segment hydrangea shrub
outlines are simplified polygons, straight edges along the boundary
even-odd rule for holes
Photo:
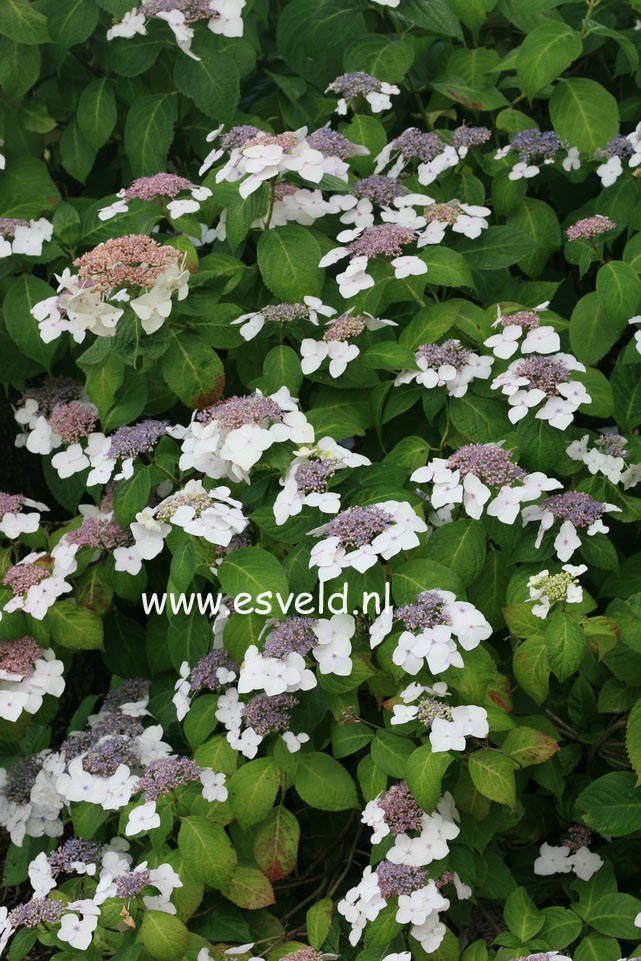
[[[607,0],[140,0],[4,0],[0,4],[0,320],[3,462],[0,523],[0,848],[3,853],[0,947],[11,961],[84,957],[92,961],[427,961],[620,961],[641,956],[641,331],[641,1]]]

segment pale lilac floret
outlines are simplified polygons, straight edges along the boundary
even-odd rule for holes
[[[138,782],[137,789],[143,792],[145,801],[155,800],[160,796],[164,795],[186,784],[200,781],[200,769],[194,760],[184,757],[168,757],[152,761],[147,767],[143,775]]]
[[[129,532],[120,527],[115,520],[103,516],[97,517],[89,516],[84,519],[80,527],[67,533],[65,537],[66,542],[81,547],[101,548],[107,550],[128,544],[131,538]]]
[[[244,706],[243,719],[261,738],[271,733],[283,733],[289,730],[292,709],[300,702],[292,694],[284,693],[279,695],[269,696],[265,694],[257,694]]]
[[[351,193],[359,199],[365,198],[376,204],[388,206],[392,203],[394,199],[404,193],[405,189],[396,178],[380,174],[373,174],[365,178],[356,181],[350,188]]]
[[[568,491],[553,495],[542,502],[540,508],[551,512],[557,520],[571,522],[575,528],[587,528],[602,518],[606,505],[583,492]]]
[[[264,306],[260,312],[266,321],[278,323],[289,323],[296,320],[309,318],[309,309],[306,304],[300,303],[291,304],[287,303],[282,303]]]
[[[463,125],[454,130],[452,136],[452,144],[460,153],[462,149],[466,151],[470,148],[481,145],[489,140],[491,136],[491,132],[487,127],[467,126]]]
[[[191,672],[190,681],[190,690],[194,692],[204,688],[213,691],[218,689],[221,684],[218,672],[222,669],[228,672],[238,673],[238,665],[224,649],[217,649],[210,652],[198,661]]]
[[[444,365],[449,365],[460,371],[464,368],[470,356],[471,352],[462,345],[459,341],[453,340],[449,340],[441,345],[437,344],[422,344],[417,348],[417,352],[427,363],[431,367],[437,369]]]
[[[45,898],[35,898],[27,902],[18,905],[10,911],[7,920],[12,928],[27,927],[27,928],[36,927],[40,924],[53,924],[59,921],[62,915],[69,911],[68,904],[64,901]]]
[[[282,421],[283,413],[277,402],[268,397],[256,393],[248,396],[232,396],[198,413],[197,419],[206,424],[214,422],[222,429],[235,430],[247,424],[259,426],[266,420],[277,422]]]
[[[154,175],[139,178],[133,181],[131,185],[123,191],[123,200],[139,199],[150,201],[160,198],[174,198],[183,190],[190,189],[194,186],[188,179],[171,173],[159,173]]]
[[[512,326],[519,326],[525,330],[533,330],[539,328],[541,321],[539,314],[532,310],[523,310],[507,315],[500,315],[499,320],[499,324],[504,328]]]
[[[513,462],[513,452],[498,445],[499,444],[473,444],[465,445],[447,459],[447,467],[453,470],[458,470],[463,478],[472,473],[487,485],[500,487],[511,484],[516,481],[524,481],[527,476],[525,471]]]
[[[403,622],[407,630],[414,631],[432,628],[440,624],[449,624],[449,619],[446,609],[446,599],[437,591],[425,591],[418,594],[416,603],[404,605],[398,608],[395,613],[395,617]]]
[[[558,396],[558,385],[566,383],[570,380],[570,370],[562,361],[553,357],[535,356],[521,361],[517,365],[514,372],[517,377],[527,377],[532,387],[540,390],[549,396]]]
[[[425,868],[403,864],[395,864],[386,860],[377,865],[376,872],[380,892],[383,898],[387,899],[404,895],[408,895],[424,886],[428,876]]]
[[[607,232],[616,228],[616,223],[607,217],[599,215],[595,215],[590,217],[581,219],[565,231],[567,239],[571,241],[580,240],[588,240]]]
[[[166,434],[169,422],[162,420],[146,419],[137,424],[124,426],[120,428],[111,435],[110,440],[109,457],[126,459],[135,457],[139,454],[151,451],[160,437]]]
[[[6,640],[0,642],[0,671],[21,675],[25,677],[31,676],[34,672],[36,660],[42,656],[44,650],[31,636],[24,636],[17,639]]]
[[[416,234],[412,229],[389,223],[368,228],[358,237],[348,245],[349,252],[355,257],[364,257],[371,259],[380,256],[388,258],[394,258],[402,255],[404,246],[411,243],[416,239]]]
[[[95,863],[99,856],[100,846],[97,842],[73,837],[66,841],[52,852],[47,859],[53,876],[60,874],[72,874],[77,873],[77,863],[88,864]]]
[[[119,876],[116,880],[116,896],[122,898],[128,899],[137,897],[150,883],[150,869],[140,869],[127,872]]]
[[[354,155],[360,148],[341,133],[328,127],[323,127],[313,132],[306,138],[309,145],[314,149],[319,151],[326,156],[344,159]]]
[[[313,618],[297,616],[284,619],[271,630],[264,646],[264,656],[285,659],[292,651],[304,657],[317,645],[317,638],[313,630],[315,622]]]
[[[82,767],[85,771],[103,777],[109,777],[114,774],[120,765],[125,765],[130,768],[136,765],[138,757],[135,744],[132,739],[124,735],[115,735],[103,739],[93,748],[89,750],[83,759]]]
[[[12,766],[7,769],[3,793],[4,797],[13,802],[20,805],[27,804],[30,800],[31,792],[37,777],[42,768],[44,761],[42,757],[34,755],[27,755],[18,758]]]
[[[343,342],[357,336],[366,329],[366,322],[364,318],[360,316],[354,316],[350,314],[344,314],[326,328],[321,339],[326,342],[332,342],[336,341]]]
[[[373,92],[378,92],[381,88],[381,82],[375,77],[362,71],[353,71],[339,76],[328,86],[327,90],[338,94],[347,101],[362,97]]]
[[[6,572],[2,580],[3,585],[11,588],[15,596],[26,594],[29,589],[43,581],[51,575],[50,570],[34,563],[25,563],[12,566]]]
[[[358,548],[370,543],[374,537],[386,530],[393,524],[393,519],[390,513],[376,505],[349,507],[339,514],[325,526],[326,537],[337,537],[341,546],[345,548]]]
[[[98,419],[98,415],[95,407],[76,401],[58,404],[49,417],[49,424],[54,433],[58,434],[66,444],[74,444],[86,437],[93,431]]]
[[[519,157],[522,162],[529,162],[536,157],[540,157],[544,160],[554,159],[555,155],[564,145],[564,141],[553,131],[546,131],[542,132],[533,128],[518,132],[512,140],[511,148],[519,153]]]
[[[423,812],[412,795],[406,783],[402,781],[388,789],[377,801],[378,806],[384,811],[384,819],[392,835],[405,834],[410,831],[420,830],[422,825]]]
[[[423,163],[427,163],[431,161],[443,151],[443,144],[438,134],[433,132],[424,132],[415,127],[409,128],[396,138],[390,146],[393,150],[401,153],[406,160],[417,160]]]
[[[323,461],[308,461],[299,465],[296,470],[295,477],[297,489],[301,494],[306,494],[325,491],[328,482],[335,474],[341,462],[334,460],[325,460]]]

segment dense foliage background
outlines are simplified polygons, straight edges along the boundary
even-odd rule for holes
[[[148,0],[132,13],[128,0],[0,0],[0,350],[2,469],[0,504],[0,839],[5,853],[0,938],[9,957],[138,961],[355,958],[361,961],[559,959],[616,961],[641,954],[641,496],[641,333],[641,132],[641,0]],[[234,612],[227,600],[264,591],[310,595],[308,610]],[[194,603],[144,609],[142,592],[226,596],[214,621]],[[383,595],[388,584],[395,610],[379,617],[359,610],[363,590]],[[316,612],[321,584],[326,595],[349,584],[347,613]]]

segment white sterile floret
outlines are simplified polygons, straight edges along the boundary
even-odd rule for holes
[[[394,385],[399,386],[415,382],[428,389],[445,387],[449,396],[461,397],[466,394],[470,383],[475,379],[487,380],[491,374],[493,358],[476,354],[464,346],[455,338],[440,344],[421,344],[415,352],[416,370],[402,370],[395,378]]]
[[[484,341],[484,345],[490,348],[496,357],[507,360],[520,349],[522,355],[536,353],[545,355],[559,352],[561,346],[559,336],[552,326],[542,325],[539,312],[547,309],[549,302],[545,302],[530,310],[521,310],[514,313],[503,315],[500,305],[497,305],[497,320],[491,325],[499,331]]]
[[[341,512],[329,523],[309,532],[313,535],[327,535],[312,548],[309,566],[318,568],[319,580],[326,581],[338,576],[344,569],[353,568],[363,573],[375,564],[379,557],[386,560],[400,552],[414,548],[420,543],[418,534],[427,532],[427,525],[407,502],[386,501],[362,507],[351,507]]]
[[[292,442],[296,444],[311,444],[314,439],[314,429],[297,406],[297,399],[293,398],[285,386],[267,397],[258,391],[248,396],[227,398],[200,412],[187,428],[176,433],[182,440],[179,466],[181,470],[194,469],[212,478],[224,478],[249,483],[249,473],[265,451],[276,443]]]
[[[232,325],[239,325],[241,336],[248,342],[258,335],[267,324],[276,329],[283,329],[286,324],[293,323],[298,320],[318,326],[320,316],[329,318],[336,314],[335,308],[327,306],[318,298],[310,296],[305,296],[302,303],[294,304],[284,303],[266,306],[259,310],[244,314],[232,321]]]
[[[323,619],[318,619],[312,628],[318,642],[312,651],[312,655],[319,665],[320,674],[332,674],[345,677],[350,676],[352,670],[351,653],[352,649],[351,640],[355,632],[355,621],[353,615],[343,614],[335,614],[329,620]]]
[[[546,569],[530,577],[527,584],[532,605],[532,613],[542,619],[546,618],[551,608],[555,603],[572,604],[582,603],[583,597],[583,591],[578,580],[579,576],[588,570],[586,565],[573,566],[568,564],[564,564],[561,573],[551,574]]]
[[[11,723],[17,721],[24,712],[33,715],[39,710],[46,695],[60,697],[65,687],[63,662],[55,657],[55,653],[51,648],[43,649],[30,637],[23,637],[16,640],[0,641],[0,716]]]
[[[508,417],[513,425],[526,417],[531,409],[538,408],[534,417],[549,421],[552,427],[563,431],[572,423],[575,411],[582,405],[591,403],[591,398],[583,384],[571,377],[573,372],[585,373],[586,367],[570,354],[559,353],[545,355],[537,354],[512,362],[506,371],[495,378],[491,385],[493,389],[500,389],[508,399],[509,406]]]
[[[427,465],[416,470],[410,477],[415,482],[433,484],[430,502],[435,511],[451,508],[458,504],[462,505],[467,515],[477,520],[485,513],[496,518],[506,524],[513,524],[522,512],[522,505],[541,497],[542,493],[561,488],[562,484],[540,472],[528,474],[513,461],[513,454],[502,442],[495,443],[465,445],[447,459],[435,458]]]
[[[621,508],[606,502],[599,502],[586,493],[578,491],[566,491],[552,496],[538,504],[529,506],[522,511],[523,524],[539,521],[539,528],[535,544],[536,549],[540,546],[545,533],[553,527],[556,522],[560,522],[560,527],[554,541],[556,556],[563,562],[569,561],[573,554],[581,545],[581,537],[578,531],[584,531],[589,537],[599,533],[607,533],[609,529],[604,522],[604,515],[609,512],[620,512]]]
[[[255,645],[249,645],[239,672],[238,693],[248,693],[254,691],[263,691],[270,696],[301,690],[310,690],[316,686],[316,679],[312,671],[306,668],[304,657],[294,651],[282,658],[267,657],[261,653]]]
[[[0,218],[0,259],[15,255],[38,256],[42,254],[43,244],[51,240],[53,233],[53,225],[44,218],[37,220],[24,220],[9,218]]]
[[[591,852],[585,845],[577,846],[569,843],[561,846],[554,846],[545,842],[541,845],[539,857],[535,860],[533,869],[535,874],[539,876],[549,876],[561,873],[565,874],[574,873],[583,881],[589,881],[594,874],[601,868],[604,862],[598,854]]]
[[[414,677],[426,664],[432,674],[439,674],[451,667],[462,668],[465,664],[456,642],[465,650],[472,650],[491,635],[491,626],[479,611],[471,603],[457,600],[452,592],[436,590],[419,593],[414,603],[404,605],[393,612],[389,610],[383,612],[373,624],[370,633],[370,645],[376,647],[391,630],[393,621],[398,621],[406,628],[399,636],[392,658],[396,664]]]
[[[313,447],[301,448],[297,452],[280,483],[282,489],[276,497],[273,509],[276,523],[282,526],[290,517],[299,515],[304,506],[314,507],[327,514],[335,514],[341,509],[339,493],[326,490],[327,486],[338,470],[353,467],[370,465],[370,460],[362,455],[358,455],[339,445],[331,437],[323,437]]]
[[[627,451],[625,439],[616,433],[605,430],[590,448],[590,437],[587,433],[579,440],[572,441],[566,449],[566,454],[573,460],[580,461],[587,467],[591,474],[601,474],[607,477],[613,484],[617,484],[623,480],[625,471]]]

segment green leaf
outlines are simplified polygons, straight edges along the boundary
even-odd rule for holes
[[[0,35],[5,36],[21,44],[36,44],[47,43],[49,39],[46,17],[34,7],[30,0],[4,0],[0,6]]]
[[[98,21],[98,10],[95,0],[49,0],[47,7],[47,16],[49,32],[52,40],[61,52],[65,52],[75,45],[83,42],[89,38],[94,30]]]
[[[83,136],[76,121],[67,126],[60,140],[60,155],[63,166],[74,179],[84,183],[93,166],[95,158],[95,151]]]
[[[630,431],[641,424],[641,366],[634,364],[618,364],[611,375],[610,381],[613,389],[614,407],[614,416],[622,431]]]
[[[637,783],[641,783],[641,700],[638,700],[632,709],[628,718],[626,730],[626,748],[630,762],[637,776]]]
[[[598,299],[608,321],[621,336],[625,329],[628,319],[637,313],[641,307],[641,281],[633,267],[622,261],[610,261],[599,269],[596,280],[596,290]]]
[[[358,751],[369,743],[373,739],[374,735],[373,731],[364,724],[357,721],[353,721],[345,724],[334,726],[332,733],[332,752],[335,758],[341,759],[350,755]]]
[[[239,866],[234,871],[228,885],[224,889],[225,896],[239,907],[251,910],[255,910],[267,907],[275,903],[275,897],[271,884],[264,874],[256,868],[245,866]]]
[[[179,670],[182,663],[186,660],[190,666],[194,666],[209,650],[211,642],[211,628],[206,619],[195,607],[188,612],[181,610],[171,617],[167,635],[167,647],[174,669]]]
[[[271,349],[266,356],[263,365],[264,393],[274,393],[283,386],[287,386],[293,396],[297,395],[303,380],[299,356],[290,346],[282,345]]]
[[[200,410],[212,405],[220,398],[224,390],[225,374],[223,365],[218,354],[200,335],[186,331],[172,331],[170,347],[163,354],[161,364],[162,373],[166,383],[181,401],[190,408]]]
[[[449,590],[461,597],[465,594],[464,585],[456,574],[443,565],[432,560],[422,559],[409,561],[396,570],[392,579],[392,594],[397,605],[414,603],[418,594],[424,591],[435,589]]]
[[[305,296],[319,296],[324,282],[324,273],[318,266],[322,256],[320,246],[309,230],[299,225],[290,225],[263,231],[260,236],[257,247],[258,264],[265,284],[275,296],[290,302],[301,302]]]
[[[114,491],[114,511],[121,526],[125,528],[133,521],[137,513],[147,506],[152,486],[150,472],[147,468],[139,467],[130,478],[120,481]]]
[[[543,704],[547,696],[550,685],[550,669],[548,655],[548,646],[543,637],[529,637],[515,649],[512,665],[515,678],[527,695],[538,704]]]
[[[491,443],[506,432],[506,412],[505,405],[497,399],[476,396],[469,391],[463,397],[453,398],[448,402],[450,416],[452,423],[461,434],[471,442],[480,443]]]
[[[41,160],[31,157],[23,157],[18,164],[10,165],[9,169],[2,172],[0,179],[0,208],[3,217],[22,218],[29,219],[50,211],[61,199],[58,189],[51,178],[46,164]],[[54,292],[50,289],[50,295]]]
[[[634,922],[635,917],[641,912],[641,900],[624,893],[605,895],[596,902],[589,914],[589,921],[592,927],[601,934],[612,937],[637,940],[639,931]]]
[[[301,754],[294,776],[294,786],[302,800],[313,808],[325,811],[339,811],[358,807],[355,784],[347,771],[338,761],[326,754],[319,752]]]
[[[490,749],[483,749],[472,754],[469,759],[469,772],[473,782],[480,792],[486,797],[501,804],[507,805],[512,808],[516,807],[515,763],[511,758]]]
[[[254,599],[262,592],[272,592],[272,595],[280,594],[285,602],[288,594],[288,582],[282,566],[273,554],[259,547],[247,547],[238,549],[226,557],[218,571],[219,579],[224,592],[233,598],[242,593],[249,593]],[[277,601],[274,600],[274,614],[278,611]]]
[[[576,615],[565,612],[557,605],[546,620],[545,638],[548,649],[549,663],[553,673],[560,681],[564,681],[578,669],[585,655],[587,645],[587,641]]]
[[[278,20],[276,37],[278,50],[285,62],[295,73],[317,86],[321,90],[341,73],[346,44],[365,32],[365,24],[362,12],[352,7],[347,8],[341,0],[318,0],[311,7],[308,0],[294,0],[285,6]],[[322,50],[322,57],[317,56]]]
[[[539,934],[549,949],[561,949],[574,942],[581,932],[583,925],[581,920],[574,911],[558,907],[543,908],[541,912],[544,918],[544,925]]]
[[[520,261],[536,249],[536,243],[521,230],[514,227],[502,226],[491,226],[482,232],[481,238],[473,240],[467,239],[459,244],[458,248],[465,256],[469,264],[477,270],[495,270],[510,266]]]
[[[62,647],[77,650],[101,650],[103,646],[104,631],[102,618],[91,610],[77,606],[72,600],[63,600],[58,602],[48,610],[48,619],[53,640]]]
[[[404,778],[408,762],[414,751],[415,746],[413,742],[406,737],[379,731],[371,745],[371,755],[378,769],[385,774],[395,778]]]
[[[45,344],[41,339],[37,322],[31,313],[32,308],[41,301],[52,296],[54,292],[45,282],[24,272],[12,282],[3,301],[3,313],[7,332],[22,353],[36,361],[48,370],[54,355],[56,347],[55,343]]]
[[[544,918],[542,912],[538,910],[524,887],[520,887],[512,891],[505,902],[504,913],[505,921],[510,931],[518,937],[519,943],[524,944],[536,935],[544,925]]]
[[[426,743],[415,749],[409,758],[407,764],[405,779],[412,794],[422,809],[428,813],[433,812],[442,793],[442,779],[447,769],[453,760],[452,756],[446,752],[433,753],[430,743]]]
[[[237,862],[236,853],[223,828],[212,824],[204,817],[191,816],[183,818],[178,836],[178,847],[190,874],[207,885],[217,889],[224,887],[229,883]]]
[[[310,907],[306,914],[306,925],[308,940],[311,946],[320,949],[328,936],[332,921],[333,905],[331,898],[324,898]]]
[[[245,828],[263,821],[271,811],[280,785],[280,770],[272,758],[257,758],[246,763],[234,773],[228,784],[229,799],[232,810],[241,827]]]
[[[560,750],[560,746],[555,739],[532,728],[524,726],[511,729],[501,747],[502,751],[507,754],[522,768],[543,763],[551,758]],[[528,940],[527,936],[522,940]]]
[[[537,27],[529,33],[521,45],[516,63],[518,79],[523,92],[531,100],[535,94],[561,74],[582,53],[582,43],[579,34],[569,26],[561,21],[553,21]]]
[[[605,311],[596,292],[590,292],[583,296],[577,303],[571,316],[569,332],[571,348],[578,359],[585,364],[595,364],[605,356],[621,335],[625,326],[618,323],[608,322]]]
[[[463,36],[460,23],[457,16],[455,16],[447,0],[430,0],[429,5],[419,0],[404,0],[402,10],[398,12],[403,17],[437,35],[448,37],[454,37],[462,40]]]
[[[474,283],[468,263],[464,256],[456,251],[436,245],[427,247],[421,254],[421,259],[428,265],[428,283],[448,287],[466,287],[474,289]]]
[[[189,933],[187,927],[176,916],[160,911],[145,911],[140,930],[140,936],[145,949],[155,961],[177,961],[184,957],[189,940]]]
[[[468,587],[483,570],[486,554],[486,536],[482,525],[479,521],[462,519],[436,528],[428,540],[425,555],[428,559],[432,558],[450,569]]]
[[[577,809],[587,825],[605,835],[620,837],[639,831],[641,825],[641,790],[635,786],[635,775],[627,772],[611,772],[599,778],[582,791],[576,802]]]
[[[124,140],[126,153],[135,176],[151,175],[165,168],[167,156],[174,136],[174,127],[177,117],[176,94],[155,94],[138,97],[128,111],[125,124]]]
[[[237,65],[232,57],[221,53],[218,47],[218,39],[210,34],[203,34],[193,43],[193,51],[200,57],[198,61],[186,56],[176,57],[173,74],[176,85],[179,91],[194,102],[200,111],[217,123],[228,123],[234,116],[240,95],[239,76]]]
[[[619,116],[617,100],[602,86],[594,80],[581,77],[560,81],[550,98],[550,115],[555,131],[572,146],[578,147],[581,151],[592,155],[595,150],[605,144],[619,132]]]
[[[399,83],[411,67],[414,60],[414,52],[411,42],[396,40],[391,41],[384,37],[376,35],[369,34],[355,40],[346,50],[343,64],[345,72],[356,71],[364,71],[384,82],[393,83]]]
[[[253,853],[257,864],[270,882],[276,881],[290,874],[296,867],[300,834],[300,827],[297,820],[293,814],[281,805],[275,809],[263,823],[258,828],[254,837]]]
[[[99,150],[108,140],[115,126],[117,119],[117,108],[113,88],[109,79],[104,77],[93,80],[82,92],[78,105],[76,116],[78,126],[84,138],[93,150]]]

